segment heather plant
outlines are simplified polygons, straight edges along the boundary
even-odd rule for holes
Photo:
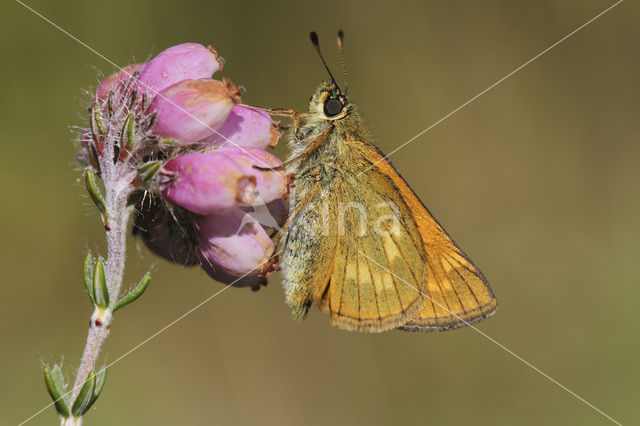
[[[283,163],[264,149],[276,145],[280,136],[277,125],[267,113],[241,104],[242,89],[226,78],[214,79],[213,74],[223,69],[224,62],[213,48],[194,43],[185,43],[167,49],[146,63],[129,65],[99,83],[88,109],[87,127],[82,133],[81,150],[77,158],[83,169],[87,192],[97,208],[106,233],[107,251],[105,256],[88,253],[84,261],[83,276],[86,291],[93,308],[86,344],[73,384],[66,385],[60,365],[43,366],[46,387],[54,401],[62,425],[79,425],[104,388],[107,368],[97,366],[98,357],[111,328],[115,312],[139,298],[148,287],[152,276],[148,272],[129,291],[123,291],[123,278],[126,256],[126,240],[131,228],[153,253],[170,261],[187,266],[199,265],[213,278],[227,284],[258,289],[276,266],[273,243],[267,231],[282,224],[286,215],[284,199],[288,196],[289,180],[277,167]]]

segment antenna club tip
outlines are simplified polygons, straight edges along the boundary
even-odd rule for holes
[[[316,32],[314,31],[313,31],[309,34],[311,42],[315,45],[319,45],[319,40]]]
[[[338,33],[338,37],[341,39],[345,38],[344,37],[344,32],[341,30],[339,30]]]

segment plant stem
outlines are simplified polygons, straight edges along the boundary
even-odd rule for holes
[[[126,256],[126,240],[128,223],[131,212],[127,205],[128,188],[121,188],[119,192],[117,186],[118,178],[110,180],[117,185],[109,185],[105,174],[106,203],[109,227],[106,232],[107,248],[107,255],[105,273],[109,295],[110,305],[107,309],[96,308],[91,316],[89,329],[85,347],[77,373],[72,393],[71,404],[73,403],[92,370],[95,370],[95,365],[102,346],[109,334],[109,330],[112,320],[112,310],[120,293]],[[76,424],[80,425],[83,419],[79,418]]]

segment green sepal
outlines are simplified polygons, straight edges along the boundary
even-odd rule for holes
[[[103,260],[100,257],[95,264],[93,278],[93,291],[95,303],[96,306],[102,308],[107,308],[109,305],[109,295],[104,268]]]
[[[92,398],[90,400],[87,406],[87,412],[98,398],[100,395],[104,386],[106,380],[107,368],[103,367],[96,375],[95,384],[93,390]]]
[[[136,287],[125,296],[116,303],[113,309],[113,312],[131,303],[141,296],[149,285],[151,279],[151,275],[148,271],[140,281]]]
[[[96,381],[96,376],[93,370],[91,370],[87,378],[73,404],[72,409],[72,414],[76,417],[80,417],[86,413],[90,406],[90,402],[93,397],[94,389]]]
[[[108,224],[106,204],[102,195],[97,185],[95,175],[91,169],[87,168],[85,171],[85,182],[87,190],[91,198],[94,202],[100,213],[105,226],[108,228]]]
[[[92,304],[94,305],[96,304],[95,299],[93,288],[93,276],[94,272],[93,259],[91,253],[87,253],[87,255],[85,258],[83,268],[83,279],[86,290]]]
[[[147,186],[163,165],[163,161],[149,161],[144,164],[137,169],[138,173],[142,179],[143,185]]]
[[[70,412],[66,398],[65,400],[66,388],[61,371],[58,365],[54,366],[52,371],[46,364],[43,368],[44,379],[47,389],[54,402],[57,411],[61,416],[66,418],[70,416]]]

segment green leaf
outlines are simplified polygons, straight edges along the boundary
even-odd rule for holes
[[[84,262],[83,269],[83,279],[86,290],[92,304],[94,305],[96,304],[94,295],[93,286],[93,275],[94,273],[93,258],[90,252],[88,252]]]
[[[109,295],[104,268],[103,259],[101,258],[97,260],[95,265],[93,277],[93,290],[95,305],[102,308],[107,308],[109,305]]]
[[[65,397],[66,389],[61,371],[59,366],[55,365],[52,371],[46,364],[43,368],[44,379],[47,389],[54,402],[57,412],[64,417],[69,417],[70,413],[68,405]]]
[[[124,145],[129,151],[132,149],[135,139],[135,124],[134,115],[130,114],[127,118],[124,126],[125,126],[123,130],[126,131],[127,139],[126,145]]]
[[[95,386],[94,386],[92,398],[90,400],[87,407],[87,411],[93,405],[100,395],[104,386],[106,380],[107,368],[103,367],[96,375]]]
[[[100,164],[97,151],[95,144],[95,141],[92,139],[89,143],[87,147],[87,151],[91,166],[97,171],[98,175],[100,175],[101,171]]]
[[[107,105],[107,110],[110,117],[112,115],[114,110],[113,105],[113,99],[114,95],[113,91],[110,91],[108,96]]]
[[[142,179],[144,185],[147,186],[151,179],[156,175],[163,165],[163,161],[150,161],[141,166],[137,170]]]
[[[90,107],[90,124],[92,133],[96,134],[96,130],[99,134],[104,135],[105,129],[99,109],[95,103]]]
[[[95,385],[96,379],[95,372],[91,370],[77,397],[73,404],[72,409],[72,414],[77,417],[84,415],[90,406],[89,403],[93,397],[93,393]]]
[[[134,106],[137,99],[138,92],[136,91],[138,90],[133,90],[130,97],[129,109],[133,109]]]
[[[95,175],[91,169],[87,168],[85,171],[85,182],[87,190],[91,198],[100,212],[104,223],[108,229],[108,224],[106,204],[102,195],[97,185]]]
[[[143,294],[151,280],[151,273],[147,272],[136,287],[124,297],[117,302],[113,309],[114,312],[119,309],[133,302]]]
[[[135,123],[133,114],[129,114],[125,121],[121,130],[120,137],[119,145],[121,149],[125,149],[130,152],[134,142],[135,130]]]

